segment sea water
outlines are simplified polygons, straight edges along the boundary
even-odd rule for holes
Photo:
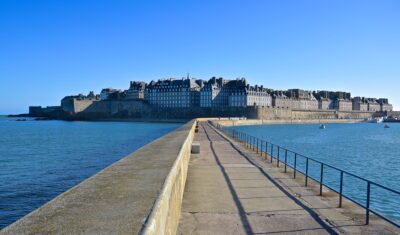
[[[47,202],[68,189],[144,145],[178,128],[181,124],[161,123],[115,122],[76,122],[54,121],[18,121],[14,118],[0,117],[0,229],[8,225]]]

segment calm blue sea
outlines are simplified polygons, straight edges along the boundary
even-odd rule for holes
[[[390,123],[390,128],[385,129],[384,124],[359,123],[355,124],[327,124],[325,129],[319,129],[319,124],[295,124],[244,126],[229,127],[258,137],[293,151],[318,160],[388,187],[395,190],[400,191],[400,123]],[[396,220],[400,224],[400,195],[383,190],[376,186],[371,185],[371,208],[386,216]],[[365,205],[367,183],[345,174],[343,192],[352,199]],[[339,190],[340,172],[324,167],[324,181],[334,189]],[[310,162],[309,169],[310,175],[316,179],[320,179],[320,165]],[[297,166],[305,173],[305,159],[298,158]],[[292,166],[294,162],[294,154],[289,153],[287,159]],[[283,161],[285,152],[281,152],[280,157]],[[274,157],[278,149],[274,149]]]
[[[53,121],[35,121],[17,122],[11,118],[0,117],[0,229],[8,225],[44,204],[61,193],[144,145],[179,127],[181,124],[118,122],[75,122]]]

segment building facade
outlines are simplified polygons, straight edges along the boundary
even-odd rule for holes
[[[304,110],[322,110],[354,111],[370,112],[391,111],[394,109],[387,99],[383,98],[379,99],[373,98],[356,97],[352,98],[351,93],[340,91],[308,91],[300,89],[278,90],[267,89],[262,86],[251,86],[247,82],[245,78],[239,78],[232,80],[227,80],[221,77],[213,77],[207,81],[203,80],[198,80],[188,77],[180,79],[163,79],[156,81],[152,81],[148,84],[140,81],[132,81],[128,90],[123,91],[110,88],[103,89],[100,94],[100,100],[116,100],[120,99],[131,100],[142,100],[155,107],[168,108],[188,108],[192,107],[213,108],[259,106],[283,109]]]
[[[334,109],[340,111],[352,111],[353,109],[353,104],[351,100],[341,99],[336,99],[335,101],[334,99],[333,105]]]
[[[288,109],[292,107],[292,100],[288,97],[286,96],[284,91],[274,91],[272,95],[272,106],[276,108],[284,108]]]
[[[292,109],[301,110],[318,110],[318,101],[314,96],[312,92],[299,89],[290,89],[286,92],[286,96],[290,98],[291,100],[291,107]]]
[[[220,77],[220,78],[213,77],[209,81],[205,82],[201,90],[200,95],[200,107],[228,107],[230,103],[234,100],[235,106],[243,106],[243,102],[245,101],[243,96],[245,92],[247,85],[247,81],[243,78],[239,78],[235,80],[226,80]],[[230,98],[234,92],[238,97],[234,99]],[[243,99],[242,102],[238,100]]]
[[[368,105],[364,97],[354,97],[352,100],[353,106],[352,104],[352,109],[355,111],[368,111]]]
[[[393,106],[389,103],[388,99],[384,98],[380,98],[378,101],[378,103],[379,103],[381,107],[381,111],[384,112],[389,112],[393,111]]]
[[[136,99],[144,99],[146,86],[146,83],[141,81],[131,81],[130,84],[130,86],[128,90],[126,90],[125,95],[125,99],[131,100],[131,99],[135,100]]]
[[[148,93],[147,97],[150,104],[158,107],[165,108],[179,108],[198,107],[200,104],[200,86],[201,82],[194,79],[184,78],[177,80],[171,78],[169,79],[159,80],[156,82],[152,82],[148,87]]]
[[[272,97],[268,89],[262,88],[264,87],[255,86],[253,87],[248,84],[244,87],[240,87],[239,89],[236,89],[230,94],[229,99],[229,106],[232,107],[236,107],[257,106],[272,107]]]

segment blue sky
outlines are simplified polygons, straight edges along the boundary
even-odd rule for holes
[[[313,0],[251,1],[104,1],[99,0],[65,1],[24,1],[2,0],[0,4],[0,114],[26,112],[29,105],[58,105],[61,98],[66,95],[99,91],[104,87],[127,88],[130,80],[149,80],[170,77],[183,77],[187,72],[198,78],[207,79],[213,76],[222,76],[226,78],[246,77],[252,84],[261,84],[274,89],[302,88],[312,90],[322,89],[351,91],[353,95],[387,97],[400,109],[400,1],[368,0],[352,1],[348,0],[322,1]]]

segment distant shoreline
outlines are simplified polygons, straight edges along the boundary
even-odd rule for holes
[[[232,126],[236,126],[257,125],[268,125],[289,124],[332,124],[336,123],[340,124],[345,123],[362,123],[366,120],[362,119],[306,119],[286,120],[282,119],[280,120],[276,120],[256,119],[249,119],[245,120],[216,120],[217,123],[228,127]]]
[[[65,119],[59,118],[37,117],[33,117],[27,114],[21,114],[17,115],[0,115],[0,117],[19,118],[20,118],[24,121],[29,121],[23,119],[28,118],[33,120],[31,121],[49,121],[53,120],[66,121],[72,121],[70,122],[77,121],[98,122],[137,122],[158,123],[185,123],[189,121],[190,120],[184,119],[163,119],[131,118],[105,118],[93,119],[79,118]]]

